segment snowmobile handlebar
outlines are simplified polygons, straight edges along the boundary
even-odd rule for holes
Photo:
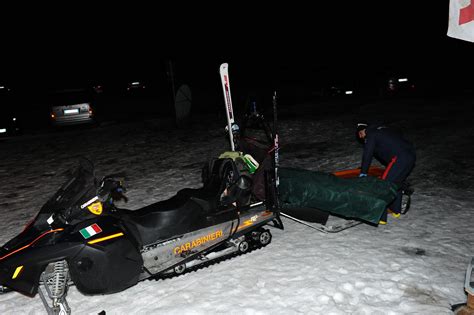
[[[101,198],[101,199],[111,201],[111,202],[119,200],[127,200],[127,197],[125,195],[126,189],[124,183],[124,178],[117,179],[113,177],[107,176],[101,182],[98,194]]]

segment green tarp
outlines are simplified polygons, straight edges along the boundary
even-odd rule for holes
[[[386,208],[395,198],[397,188],[395,184],[374,177],[354,178],[340,178],[331,174],[301,169],[285,168],[279,168],[280,185],[279,188],[280,202],[283,209],[288,208],[296,208],[301,207],[308,208],[314,208],[347,218],[355,218],[377,224]]]

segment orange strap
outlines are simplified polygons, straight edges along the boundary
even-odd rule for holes
[[[391,161],[386,168],[384,174],[383,172],[382,179],[384,179],[385,180],[391,168],[395,162],[396,162],[397,158],[398,157],[394,156]]]

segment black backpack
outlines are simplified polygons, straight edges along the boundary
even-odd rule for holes
[[[236,201],[238,205],[246,204],[250,203],[252,181],[245,165],[243,165],[238,159],[237,162],[230,158],[212,158],[202,169],[202,173],[201,175],[204,189],[215,191],[217,196],[220,198],[220,204],[226,206]]]

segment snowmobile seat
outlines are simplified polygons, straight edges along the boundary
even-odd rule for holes
[[[186,188],[181,190],[172,198],[152,204],[135,211],[124,210],[126,223],[132,232],[139,235],[144,245],[159,240],[165,239],[207,226],[213,222],[218,221],[222,218],[232,216],[237,207],[249,203],[251,194],[252,179],[245,175],[241,175],[234,161],[229,158],[212,159],[203,169],[203,188]]]
[[[231,204],[237,201],[250,191],[251,181],[244,176],[238,176],[238,171],[232,159],[217,159],[212,163],[210,175],[206,179],[202,188],[195,189],[187,188],[180,190],[176,195],[169,199],[152,204],[135,211],[123,210],[125,216],[124,220],[131,231],[139,235],[144,245],[155,241],[169,238],[197,229],[202,228],[209,224],[208,216],[219,215],[224,211],[235,209]],[[223,193],[226,187],[229,192],[225,197]]]
[[[191,230],[198,229],[206,225],[206,221],[204,213],[201,206],[191,199],[176,195],[172,198],[149,205],[136,211],[122,210],[124,214],[123,218],[126,225],[132,233],[137,234],[143,245],[149,244],[159,240],[170,238],[174,236],[186,233]]]

